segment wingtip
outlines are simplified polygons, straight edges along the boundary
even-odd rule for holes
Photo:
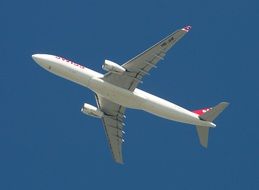
[[[180,30],[182,30],[186,32],[189,32],[191,30],[192,26],[188,25],[189,26],[185,26],[185,27]]]

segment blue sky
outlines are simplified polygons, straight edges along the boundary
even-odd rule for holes
[[[1,66],[0,73],[0,189],[126,189],[259,189],[259,128],[258,123],[259,73],[258,59],[259,41],[259,3],[254,0],[245,1],[237,0],[222,1],[189,0],[181,1],[162,0],[136,1],[49,1],[13,1],[1,0],[0,5],[1,36],[0,49]],[[125,164],[120,166],[113,162],[101,121],[81,114],[80,109],[84,102],[95,105],[93,93],[89,90],[48,73],[32,61],[31,55],[35,53],[46,53],[63,56],[99,72],[103,72],[101,68],[104,58],[122,64],[175,30],[186,25],[193,25],[192,29],[168,54],[165,60],[160,62],[157,69],[151,71],[151,76],[147,76],[140,88],[190,109],[195,109],[214,105],[221,101],[229,101],[232,105],[215,121],[218,128],[211,130],[209,148],[205,151],[199,144],[194,127],[162,119],[141,111],[127,110],[125,142],[123,148]]]

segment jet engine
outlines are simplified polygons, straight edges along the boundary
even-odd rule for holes
[[[94,106],[90,105],[91,104],[84,103],[83,107],[81,108],[81,112],[87,115],[91,115],[90,116],[99,118],[103,117],[104,113]]]
[[[125,73],[126,69],[119,65],[111,61],[107,60],[105,60],[103,66],[102,64],[102,69],[108,71],[109,71],[116,74],[123,74],[124,71]]]

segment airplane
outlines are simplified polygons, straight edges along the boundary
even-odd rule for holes
[[[163,118],[196,126],[198,136],[200,143],[203,147],[207,148],[208,142],[209,129],[217,126],[212,121],[230,104],[227,102],[222,102],[211,108],[206,108],[190,111],[175,104],[137,88],[138,84],[142,83],[142,79],[145,75],[149,75],[150,70],[157,67],[157,63],[164,58],[167,52],[191,29],[191,25],[186,27],[179,29],[127,62],[121,65],[106,59],[102,66],[102,70],[108,71],[104,74],[98,73],[82,65],[59,56],[44,54],[33,54],[32,57],[35,62],[48,71],[56,75],[69,80],[92,90],[95,94],[97,107],[84,103],[81,112],[85,114],[98,118],[102,120],[105,131],[114,160],[119,164],[123,164],[122,148],[124,129],[125,108],[142,110]]]

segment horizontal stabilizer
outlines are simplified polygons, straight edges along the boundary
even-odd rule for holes
[[[199,117],[202,121],[203,120],[211,122],[229,105],[229,103],[225,102],[221,102],[216,106],[212,108],[205,109],[201,110],[204,111],[204,113],[199,115]],[[196,126],[196,128],[198,135],[200,143],[203,147],[207,148],[208,144],[209,128],[210,127],[200,126]],[[196,110],[196,112],[197,114],[197,111],[200,112],[200,110]]]
[[[208,143],[209,127],[200,126],[196,126],[196,128],[198,135],[200,143],[203,147],[207,148],[208,144]]]
[[[203,114],[199,116],[201,120],[202,119],[203,120],[212,122],[229,104],[230,103],[224,102],[219,103],[217,106],[216,106],[210,109]]]

